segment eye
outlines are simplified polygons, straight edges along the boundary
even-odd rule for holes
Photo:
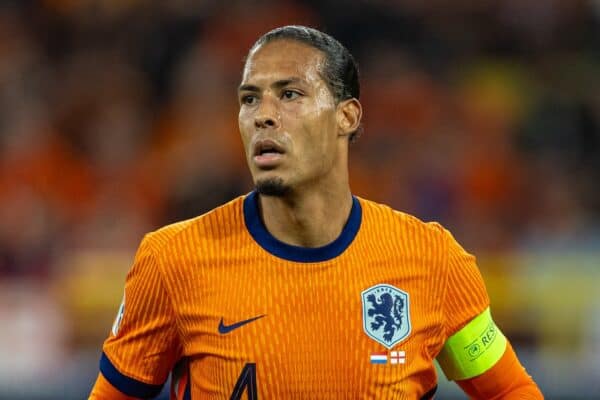
[[[249,94],[241,97],[241,103],[244,105],[252,105],[256,103],[257,101],[258,100],[256,95]]]
[[[297,98],[302,95],[300,93],[294,90],[284,90],[282,93],[282,99],[289,100],[293,100]]]

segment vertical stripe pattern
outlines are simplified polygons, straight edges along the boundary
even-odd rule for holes
[[[413,217],[360,198],[360,229],[348,247],[335,257],[317,262],[292,261],[272,254],[249,233],[245,223],[243,196],[200,217],[165,227],[148,235],[142,243],[126,282],[126,304],[118,334],[107,339],[103,350],[115,367],[124,375],[148,384],[162,384],[176,360],[185,357],[189,362],[191,398],[216,399],[231,398],[235,387],[243,399],[249,394],[246,382],[251,382],[261,398],[312,399],[368,398],[373,399],[414,399],[425,395],[437,382],[433,361],[448,337],[489,305],[487,295],[473,256],[464,251],[446,230],[436,223],[424,223]],[[392,286],[410,295],[410,334],[390,350],[367,335],[364,328],[362,292],[381,283]],[[388,351],[404,355],[402,362],[379,364],[370,362],[370,354]]]

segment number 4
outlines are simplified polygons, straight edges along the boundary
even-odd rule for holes
[[[236,383],[230,398],[230,400],[240,400],[243,393],[247,387],[248,400],[258,400],[256,377],[256,363],[246,363]]]

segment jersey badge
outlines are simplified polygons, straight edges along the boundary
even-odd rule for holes
[[[122,321],[125,309],[125,296],[124,296],[120,306],[116,317],[111,330],[113,335],[116,336],[118,333],[121,322]]]
[[[389,349],[393,348],[394,346],[408,337],[411,331],[409,305],[409,294],[389,284],[380,284],[371,287],[362,292],[363,320],[363,327],[366,334],[373,339]]]

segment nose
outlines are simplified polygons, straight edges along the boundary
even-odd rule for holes
[[[278,110],[276,105],[273,100],[265,96],[262,100],[260,105],[255,115],[254,123],[256,128],[261,129],[277,129],[280,124],[280,118]]]

